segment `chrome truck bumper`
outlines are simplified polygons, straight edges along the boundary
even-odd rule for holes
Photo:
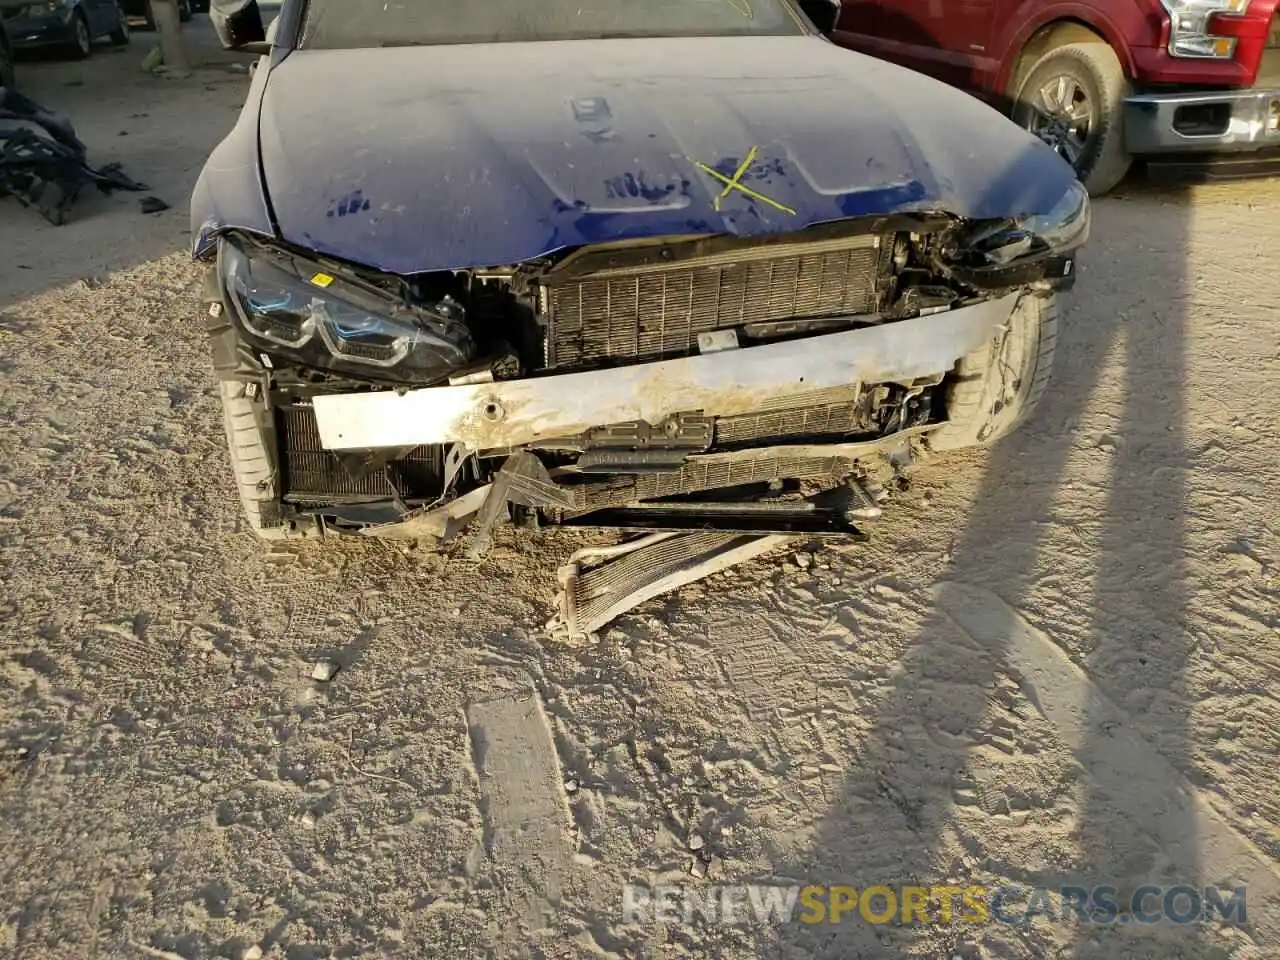
[[[1280,146],[1280,89],[1250,89],[1133,95],[1125,101],[1124,117],[1126,146],[1129,153],[1136,155],[1155,155],[1177,153],[1245,152]]]
[[[902,382],[947,372],[964,356],[978,349],[1007,321],[1019,300],[1015,294],[943,313],[808,338],[604,370],[481,384],[317,396],[313,403],[321,444],[330,451],[460,443],[473,450],[513,447],[545,439],[579,434],[599,425],[640,420],[655,424],[676,413],[700,411],[709,416],[729,416],[747,413],[794,394],[857,383]]]

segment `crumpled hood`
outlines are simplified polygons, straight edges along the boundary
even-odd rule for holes
[[[586,41],[294,52],[270,73],[259,121],[261,159],[269,202],[284,240],[331,255],[395,273],[513,264],[566,247],[614,240],[689,234],[769,235],[846,217],[906,210],[940,210],[975,218],[1047,211],[1062,196],[1074,174],[1051,150],[976,99],[921,75],[851,52],[813,36]],[[707,170],[731,181],[750,157],[733,188]]]

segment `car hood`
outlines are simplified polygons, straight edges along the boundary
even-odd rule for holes
[[[296,245],[394,273],[513,264],[576,245],[646,237],[697,234],[759,235],[794,231],[815,223],[894,211],[941,210],[972,219],[1048,211],[1074,178],[1071,169],[1048,148],[977,100],[928,78],[808,36],[552,42],[294,52],[272,70],[260,105],[259,148],[267,195],[281,237]]]

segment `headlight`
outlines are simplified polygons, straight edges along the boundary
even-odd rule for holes
[[[1091,222],[1091,207],[1087,189],[1078,182],[1073,182],[1058,202],[1047,212],[998,221],[985,221],[968,227],[952,240],[945,258],[958,270],[978,276],[995,270],[1004,279],[1015,282],[1002,271],[1026,266],[1029,279],[1062,279],[1071,274],[1072,255],[1088,240]],[[1041,268],[1041,276],[1034,276],[1037,265]]]
[[[1235,38],[1212,35],[1210,24],[1211,18],[1218,14],[1241,15],[1247,12],[1251,0],[1160,0],[1170,17],[1171,25],[1169,52],[1173,57],[1190,58],[1228,59],[1234,56],[1237,42]]]
[[[285,255],[270,259],[252,257],[228,241],[221,245],[219,261],[224,287],[244,331],[263,348],[317,369],[332,369],[373,378],[418,383],[440,380],[471,359],[472,342],[462,306],[448,297],[429,306],[410,306],[390,302],[359,286],[338,280],[318,267]]]

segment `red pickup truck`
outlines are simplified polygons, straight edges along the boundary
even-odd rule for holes
[[[966,89],[1002,109],[1056,148],[1073,166],[1094,196],[1107,192],[1123,178],[1135,158],[1145,159],[1152,174],[1207,177],[1245,176],[1280,171],[1280,0],[844,0],[834,38],[838,44],[898,63]]]

